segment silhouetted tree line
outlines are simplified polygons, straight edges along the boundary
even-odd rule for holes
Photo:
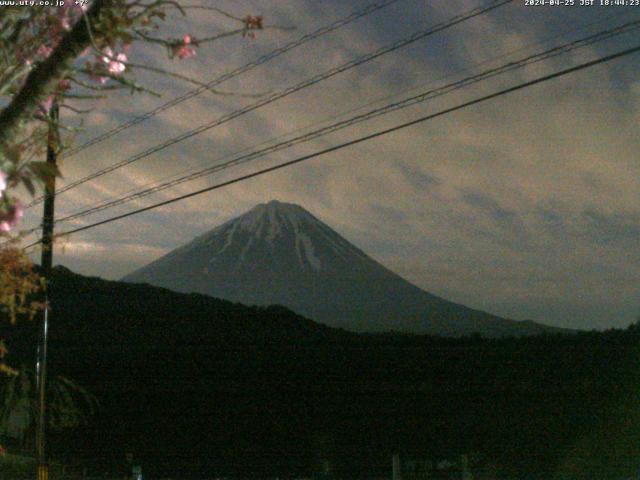
[[[102,408],[86,428],[58,435],[50,444],[54,455],[83,461],[93,473],[118,472],[126,452],[133,452],[147,476],[312,476],[328,462],[335,478],[390,476],[392,455],[395,451],[412,458],[440,460],[468,454],[477,478],[622,478],[636,474],[640,466],[640,329],[637,324],[625,330],[516,338],[484,339],[477,336],[456,339],[396,334],[361,335],[321,326],[282,307],[249,307],[196,294],[184,295],[145,285],[133,285],[79,276],[57,267],[51,291],[53,310],[50,334],[50,372],[65,375],[95,394]],[[29,359],[29,325],[8,332],[16,363]]]

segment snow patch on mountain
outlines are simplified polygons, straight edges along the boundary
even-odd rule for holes
[[[238,226],[238,223],[235,223],[230,226],[232,227],[227,230],[226,242],[221,249],[217,252],[215,253],[218,255],[223,253],[228,247],[232,245],[234,234],[235,231]]]
[[[239,264],[237,268],[245,261],[246,255],[248,251],[251,247],[256,237],[253,236],[249,238],[247,242],[242,249],[240,253],[239,260]]]
[[[145,282],[183,292],[198,292],[253,305],[284,305],[308,317],[333,326],[362,331],[386,331],[390,330],[447,335],[462,335],[478,332],[491,336],[545,331],[545,326],[522,324],[446,301],[411,284],[380,264],[303,208],[296,205],[274,201],[259,205],[239,217],[228,221],[126,277],[124,281]]]
[[[277,217],[279,217],[275,208],[268,209],[269,226],[269,230],[266,237],[267,241],[271,243],[281,234],[282,230],[281,224]]]

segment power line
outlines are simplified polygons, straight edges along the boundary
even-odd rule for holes
[[[415,125],[419,124],[450,113],[538,84],[629,55],[640,51],[639,45],[569,68],[531,80],[467,102],[395,126],[331,147],[270,167],[183,195],[132,211],[81,227],[64,232],[60,235],[69,235],[90,229],[173,203],[237,183],[278,170],[351,146]],[[25,249],[38,245],[41,241],[39,240],[25,247]]]
[[[386,0],[370,5],[328,25],[324,26],[262,56],[255,60],[226,73],[203,85],[173,99],[142,115],[125,122],[106,132],[80,145],[69,150],[64,156],[68,158],[91,146],[110,138],[122,131],[142,122],[185,101],[198,95],[203,92],[237,76],[247,72],[260,65],[272,60],[285,53],[319,37],[338,29],[363,17],[396,3],[401,0]]]
[[[524,58],[507,64],[422,93],[351,118],[346,121],[339,122],[272,146],[237,157],[227,162],[220,164],[186,175],[182,173],[170,177],[170,181],[156,184],[148,188],[131,193],[117,199],[102,203],[90,208],[78,211],[68,215],[55,222],[62,222],[82,217],[135,200],[185,182],[193,180],[239,164],[247,162],[292,145],[316,138],[322,134],[326,134],[401,108],[442,95],[474,83],[522,66],[556,56],[569,51],[628,32],[637,27],[638,22],[634,21],[568,43]],[[520,47],[504,55],[476,64],[479,66],[531,47]],[[578,30],[594,25],[617,15],[612,15],[591,23],[581,26]],[[345,113],[340,116],[357,111],[375,103],[375,101]],[[24,232],[25,237],[37,231],[38,226]],[[556,35],[542,42],[536,42],[543,44],[561,35]],[[391,98],[398,95],[392,95],[379,100]],[[285,134],[273,140],[286,137]],[[295,129],[292,133],[303,129]]]
[[[235,158],[227,162],[221,163],[122,197],[115,199],[58,219],[56,223],[67,221],[79,218],[138,199],[174,186],[206,176],[256,159],[271,153],[303,143],[365,121],[450,93],[489,78],[570,52],[636,29],[640,26],[640,19],[619,26],[531,55],[519,60],[510,62],[434,89],[429,90],[369,111],[367,112],[296,137]]]
[[[351,23],[363,17],[396,3],[401,0],[384,0],[370,5],[361,10],[353,12],[348,16],[333,22],[301,37],[254,60],[220,76],[209,82],[170,100],[148,112],[133,118],[95,137],[76,147],[71,148],[64,153],[65,160],[94,145],[102,142],[125,130],[145,121],[224,82],[249,71],[311,41]],[[44,197],[39,197],[26,206],[27,209],[43,201]],[[55,193],[62,193],[66,189],[62,189]],[[73,187],[67,185],[67,189]]]
[[[510,3],[515,0],[495,0],[488,6],[475,8],[453,17],[447,21],[436,25],[424,30],[420,30],[387,46],[382,47],[375,51],[352,60],[269,96],[262,100],[218,118],[184,133],[110,166],[93,173],[58,190],[57,194],[65,192],[82,184],[140,160],[176,144],[271,103],[346,71],[429,36]],[[28,206],[32,206],[38,202],[34,201]]]
[[[430,81],[418,87],[413,87],[406,90],[382,97],[328,118],[311,124],[304,127],[300,127],[271,139],[259,143],[250,147],[246,147],[232,154],[225,155],[217,160],[224,160],[240,154],[268,144],[273,141],[281,140],[292,134],[317,126],[324,124],[331,120],[349,115],[381,102],[395,97],[399,97],[401,93],[408,93],[433,84],[437,81],[452,77],[456,74],[470,71],[471,67],[467,67]],[[478,67],[509,56],[520,51],[527,50],[536,45],[542,45],[576,30],[580,31],[597,24],[602,23],[613,18],[619,18],[623,14],[617,13],[574,28],[569,28],[565,31],[529,45],[514,49],[504,54],[481,61],[472,65],[472,67]],[[145,192],[158,188],[157,192],[163,190],[162,186],[170,181],[186,178],[185,175],[194,172],[194,168],[188,168],[176,173],[165,177],[156,181],[150,182],[122,193],[123,197],[136,195],[145,196]],[[102,202],[90,208],[95,208],[110,205],[111,202]],[[69,216],[85,212],[87,208],[78,210]],[[26,232],[27,235],[36,231],[37,227]],[[614,34],[626,33],[626,31],[620,31]],[[66,217],[59,220],[65,221]],[[598,40],[606,40],[601,38]]]

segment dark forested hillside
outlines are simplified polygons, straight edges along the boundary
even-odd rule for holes
[[[140,459],[148,476],[311,475],[326,458],[337,476],[388,475],[393,451],[416,457],[439,459],[470,453],[477,472],[495,470],[500,475],[532,473],[542,478],[603,478],[607,475],[635,473],[640,465],[639,336],[636,330],[500,339],[465,338],[459,339],[389,334],[359,335],[315,324],[282,307],[248,307],[199,295],[180,294],[159,288],[86,278],[57,267],[51,291],[53,310],[50,341],[50,373],[64,373],[97,394],[101,402],[101,412],[85,430],[59,437],[52,445],[53,454],[82,456],[95,472],[117,470],[128,450]],[[14,362],[26,358],[28,336],[24,329],[11,332]]]

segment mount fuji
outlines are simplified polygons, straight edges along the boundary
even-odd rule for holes
[[[489,337],[512,335],[527,335],[559,330],[529,321],[513,321],[444,300],[413,285],[368,256],[302,207],[292,204],[273,201],[260,205],[204,234],[122,279],[127,282],[146,283],[185,293],[196,292],[246,304],[264,305],[279,304],[316,321],[335,327],[360,332],[392,331],[450,336],[458,336],[476,333]]]

